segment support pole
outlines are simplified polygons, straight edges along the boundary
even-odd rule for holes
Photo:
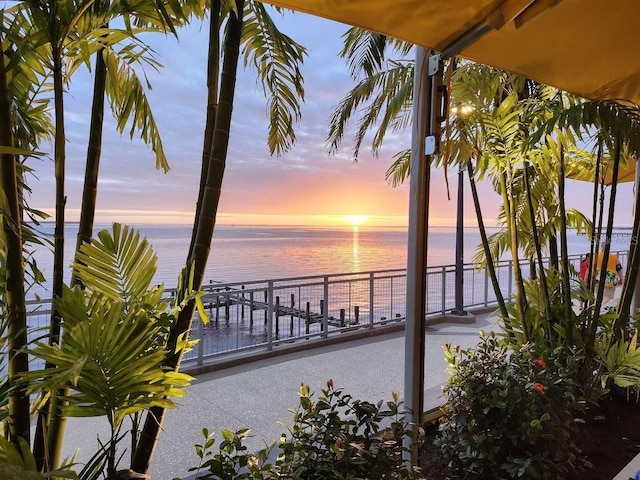
[[[635,285],[634,292],[632,299],[630,313],[634,318],[637,312],[640,307],[640,278],[638,278]],[[640,187],[640,159],[636,159],[636,172],[634,184],[634,196],[637,197],[640,193],[639,191]],[[633,251],[632,250],[633,242],[640,241],[640,239],[632,238],[631,240],[629,252]],[[627,269],[631,260],[631,255],[629,255],[627,261]],[[640,212],[633,212],[634,217],[640,213]]]
[[[456,259],[455,268],[455,308],[451,313],[455,315],[466,315],[467,313],[464,309],[464,255],[463,251],[464,245],[463,237],[464,233],[464,168],[464,164],[461,163],[459,167],[458,178],[457,209],[456,238],[455,259]]]
[[[418,440],[424,402],[425,311],[426,305],[426,281],[430,172],[430,156],[436,152],[439,139],[439,121],[442,97],[438,87],[442,81],[442,66],[439,57],[429,55],[428,51],[422,47],[417,47],[414,73],[413,116],[409,205],[409,221],[408,238],[405,352],[404,404],[406,411],[405,419],[409,422],[413,438],[405,440],[408,450],[404,458],[413,465],[418,465]]]

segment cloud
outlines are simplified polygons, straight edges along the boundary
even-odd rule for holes
[[[304,68],[306,100],[302,107],[302,120],[295,125],[297,143],[291,151],[279,157],[270,157],[267,145],[268,120],[264,95],[252,68],[239,67],[226,170],[219,209],[220,216],[280,215],[378,215],[392,218],[408,216],[409,187],[390,188],[383,177],[395,153],[410,146],[410,132],[389,133],[377,159],[371,156],[368,143],[363,144],[359,161],[354,163],[352,157],[352,137],[347,133],[344,143],[335,155],[328,155],[326,140],[331,110],[354,85],[343,60],[338,58],[346,26],[299,13],[285,13],[281,18],[275,13],[274,18],[285,32],[309,49]],[[137,139],[116,133],[114,121],[107,110],[98,198],[98,206],[103,218],[125,216],[123,211],[132,210],[132,218],[162,218],[157,212],[172,212],[167,218],[192,219],[198,191],[206,102],[207,26],[195,22],[179,33],[179,40],[163,35],[146,35],[164,68],[145,70],[153,89],[147,92],[171,167],[168,175],[156,170],[154,153]],[[67,192],[69,209],[78,209],[80,205],[91,102],[92,81],[89,72],[77,71],[65,100],[67,145]],[[432,171],[431,218],[453,225],[455,221],[455,171],[448,172],[452,200],[448,200],[443,169]],[[51,160],[35,160],[30,164],[38,171],[30,204],[36,208],[51,209],[55,200],[53,166]],[[485,215],[489,219],[496,219],[498,199],[488,182],[481,185]],[[465,217],[475,224],[471,196],[467,193],[465,199]],[[578,205],[588,201],[580,192]],[[628,212],[630,208],[621,202],[621,211]]]

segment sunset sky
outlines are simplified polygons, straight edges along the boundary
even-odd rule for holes
[[[281,224],[316,225],[360,223],[364,225],[406,225],[409,201],[407,185],[393,188],[386,183],[384,176],[394,154],[410,145],[410,133],[388,135],[378,159],[370,155],[369,142],[364,143],[358,163],[351,158],[352,136],[346,136],[341,152],[329,156],[325,141],[330,113],[354,84],[343,62],[338,56],[346,26],[306,15],[288,13],[282,18],[275,12],[274,17],[284,31],[309,49],[303,71],[306,95],[301,122],[295,125],[297,143],[290,152],[280,158],[270,157],[266,143],[267,129],[266,102],[254,71],[249,67],[239,71],[227,165],[218,217],[218,224]],[[153,88],[149,97],[171,167],[167,174],[154,169],[154,154],[142,143],[117,134],[109,112],[106,117],[98,201],[98,222],[151,223],[192,223],[199,181],[206,89],[207,26],[195,21],[188,29],[179,31],[180,41],[158,35],[149,40],[164,68],[159,72],[145,71]],[[67,220],[78,220],[84,172],[92,85],[91,75],[81,69],[74,77],[65,99],[67,146]],[[452,200],[447,199],[443,170],[432,171],[431,225],[455,225],[457,172],[448,171]],[[30,181],[33,191],[29,205],[53,213],[54,195],[53,161],[49,157],[31,162],[38,178]],[[587,208],[591,201],[591,187],[584,183],[570,182],[568,186],[569,206]],[[631,225],[632,186],[624,184],[616,211],[616,225]],[[486,181],[481,187],[482,205],[488,225],[495,224],[498,198]],[[465,194],[465,225],[475,225],[475,220],[470,193]]]

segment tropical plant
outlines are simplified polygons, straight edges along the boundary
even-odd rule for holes
[[[487,477],[532,478],[567,478],[568,474],[578,471],[586,466],[575,442],[576,420],[584,405],[584,397],[575,379],[579,361],[579,354],[567,360],[566,352],[561,350],[537,352],[534,345],[526,345],[513,350],[495,335],[482,336],[475,349],[463,350],[447,344],[444,349],[451,375],[444,388],[446,417],[440,428],[441,435],[436,442],[448,459],[452,468]]]
[[[156,257],[147,241],[131,228],[114,223],[112,232],[103,229],[90,244],[83,244],[78,254],[77,273],[84,287],[64,288],[62,297],[56,300],[61,315],[64,334],[59,345],[38,342],[28,350],[31,355],[53,366],[31,371],[22,375],[21,379],[28,388],[28,394],[38,393],[45,397],[56,391],[65,391],[65,395],[59,398],[61,415],[71,417],[105,416],[110,426],[110,437],[103,442],[103,453],[107,476],[116,472],[118,459],[117,444],[122,438],[121,432],[125,418],[133,416],[134,430],[139,414],[153,407],[173,408],[176,404],[169,398],[181,396],[192,378],[184,374],[166,370],[162,365],[167,355],[166,344],[168,330],[185,303],[170,303],[163,299],[164,289],[162,285],[150,286],[156,270]],[[137,448],[137,432],[133,430],[131,450]],[[195,296],[189,291],[181,293],[185,301]],[[176,348],[187,348],[186,342],[180,342]]]
[[[353,478],[400,479],[419,478],[419,472],[409,469],[403,461],[403,439],[411,434],[402,412],[398,393],[393,393],[391,401],[374,403],[359,400],[337,388],[330,379],[316,400],[308,385],[302,384],[299,391],[300,399],[297,408],[290,411],[293,415],[293,423],[281,437],[280,441],[254,453],[248,453],[242,441],[250,434],[246,429],[235,432],[223,430],[218,453],[214,453],[215,436],[203,429],[204,443],[196,445],[196,453],[200,460],[199,465],[189,470],[203,479],[224,479],[235,480],[246,479],[295,478],[335,480]],[[278,455],[274,462],[272,453],[277,449]]]
[[[94,100],[85,196],[81,213],[81,226],[79,230],[79,244],[87,242],[92,230],[97,180],[101,123],[105,91],[110,99],[120,133],[130,125],[130,136],[139,131],[143,140],[151,145],[157,155],[157,166],[168,169],[160,138],[145,95],[145,89],[134,68],[135,62],[156,68],[160,65],[149,55],[150,50],[134,36],[142,31],[175,31],[174,26],[184,22],[190,12],[202,13],[202,6],[199,1],[166,3],[160,2],[142,2],[133,6],[110,2],[87,2],[20,2],[3,12],[3,67],[10,71],[9,82],[5,91],[14,108],[3,113],[4,124],[13,131],[13,143],[21,148],[10,152],[16,155],[16,167],[20,205],[17,213],[5,217],[22,224],[21,248],[26,250],[23,265],[31,265],[32,281],[41,281],[42,277],[35,263],[29,260],[26,244],[40,242],[28,225],[22,222],[25,213],[32,222],[41,213],[29,209],[24,200],[24,193],[29,191],[27,184],[21,181],[28,168],[18,160],[30,156],[41,141],[55,131],[54,147],[56,168],[56,230],[53,243],[54,257],[53,297],[58,297],[61,292],[64,232],[64,123],[62,97],[64,87],[75,70],[83,64],[91,67],[91,54],[96,54],[95,72],[97,88]],[[53,409],[48,404],[41,409],[34,442],[34,452],[39,465],[56,463],[62,439],[63,424],[59,423],[55,395]],[[52,343],[59,341],[60,326],[54,302],[50,332]],[[49,97],[52,76],[55,122],[49,119]],[[121,17],[123,29],[108,29],[109,20]],[[50,432],[46,447],[43,426]],[[7,149],[11,142],[3,140],[0,148]],[[10,276],[18,280],[18,274]]]
[[[52,471],[45,474],[39,472],[36,466],[36,460],[29,450],[29,446],[21,437],[19,440],[20,446],[18,447],[6,440],[4,437],[0,436],[0,477],[6,480],[42,480],[53,477],[58,478],[78,479],[77,474],[66,465],[56,471]]]

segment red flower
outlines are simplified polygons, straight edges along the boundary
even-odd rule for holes
[[[539,359],[534,359],[532,363],[537,366],[541,368],[545,368],[546,367],[546,363],[543,360]]]
[[[536,382],[532,384],[532,388],[537,391],[541,394],[544,394],[545,388],[541,383],[537,382]]]

